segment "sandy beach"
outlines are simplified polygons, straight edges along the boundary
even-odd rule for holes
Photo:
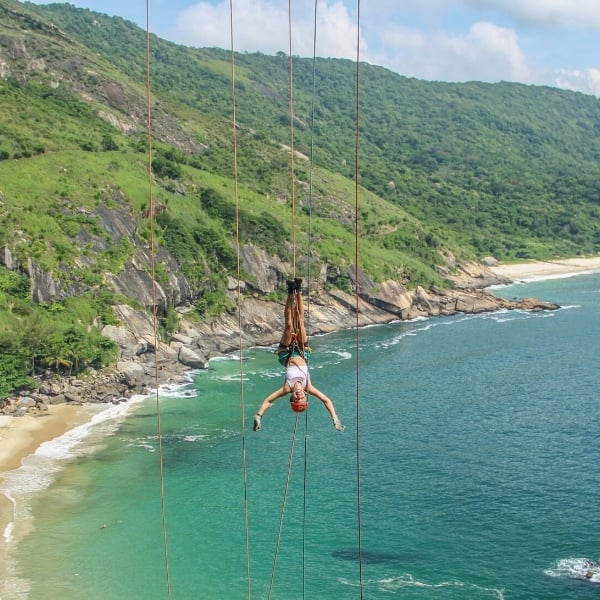
[[[507,277],[514,281],[525,281],[533,279],[549,279],[562,276],[588,272],[600,272],[600,257],[580,257],[582,258],[558,259],[550,261],[531,261],[520,263],[502,263],[489,269],[499,276]]]
[[[64,404],[50,406],[48,412],[41,416],[32,416],[28,415],[21,417],[0,416],[0,473],[20,467],[23,458],[31,454],[44,442],[56,438],[89,418],[89,416],[83,417],[80,407]]]
[[[44,416],[6,417],[0,415],[0,480],[3,472],[19,467],[23,458],[34,452],[44,442],[55,438],[89,419],[89,413],[80,407],[67,405],[52,405]],[[550,261],[531,261],[520,263],[501,263],[489,269],[495,273],[515,281],[535,279],[545,279],[587,272],[600,272],[600,256],[565,259],[558,259]]]
[[[35,452],[41,444],[60,436],[69,430],[89,420],[89,412],[85,411],[79,406],[64,405],[50,405],[48,412],[41,416],[32,416],[28,415],[21,417],[0,416],[0,483],[2,479],[2,473],[15,469],[21,466],[23,458]],[[12,520],[12,503],[0,492],[0,530],[4,531],[6,527]]]
[[[30,416],[18,417],[0,416],[0,482],[4,473],[20,467],[24,458],[35,452],[41,444],[62,435],[71,429],[89,420],[91,414],[82,407],[64,405],[52,405],[44,416]],[[590,272],[600,272],[600,257],[589,257],[587,258],[557,259],[550,261],[531,261],[520,263],[499,264],[489,269],[496,274],[517,281],[525,281],[535,279],[547,279]],[[12,504],[4,495],[0,494],[0,529],[4,529],[12,518]]]
[[[3,479],[3,473],[11,471],[20,467],[24,458],[34,453],[45,442],[56,438],[90,419],[90,413],[82,407],[63,404],[50,406],[48,411],[40,416],[27,415],[20,417],[0,416],[0,485]],[[12,501],[0,492],[0,530],[5,537],[8,526],[14,521],[14,506]],[[7,575],[4,569],[7,563],[7,546],[4,540],[0,540],[0,579],[4,579]]]

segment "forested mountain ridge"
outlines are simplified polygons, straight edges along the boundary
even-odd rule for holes
[[[600,104],[595,97],[552,88],[508,84],[449,84],[408,79],[380,67],[362,65],[360,76],[360,183],[366,188],[417,217],[428,228],[443,228],[438,232],[479,253],[506,258],[596,251],[600,242],[598,228],[594,228],[600,196],[598,166],[600,159]],[[313,60],[294,58],[295,148],[308,155],[313,144],[315,163],[347,177],[353,177],[355,118],[355,66],[350,60],[316,60],[313,98]],[[206,167],[231,175],[231,59],[229,50],[191,49],[153,38],[151,42],[153,92],[166,101],[170,100],[201,113],[204,137],[217,135],[225,147],[224,156],[216,156],[214,139],[209,140],[214,151],[205,160]],[[289,145],[289,59],[284,55],[241,54],[236,56],[236,115],[243,133],[241,143],[251,146],[248,132]],[[71,36],[106,59],[142,86],[145,80],[145,33],[131,23],[58,4],[34,7]],[[244,164],[239,172],[244,182],[264,193],[276,189],[282,164]],[[221,128],[219,132],[206,123],[207,119]],[[311,130],[313,102],[316,121]]]
[[[161,321],[165,335],[174,329],[178,304],[192,305],[198,317],[215,316],[232,306],[226,287],[236,265],[230,51],[185,48],[151,36],[151,113],[153,194],[157,207],[154,221],[149,221],[148,191],[146,35],[134,24],[63,4],[41,6],[9,0],[0,1],[0,244],[4,251],[0,271],[0,336],[3,381],[16,385],[29,365],[42,363],[57,370],[113,361],[116,349],[94,333],[91,323],[116,321],[111,307],[120,302],[148,307],[148,299],[135,294],[149,277],[149,241],[152,234],[158,247]],[[408,286],[451,285],[445,278],[454,256],[463,261],[492,254],[501,259],[597,253],[600,248],[598,165],[600,109],[597,99],[572,92],[510,84],[439,84],[409,79],[372,65],[360,65],[359,214],[361,268],[376,282],[392,279]],[[353,285],[347,271],[354,259],[354,158],[356,67],[351,61],[324,59],[313,61],[294,57],[294,182],[297,204],[298,256],[310,256],[324,285],[348,289]],[[240,237],[243,248],[259,248],[261,260],[291,260],[289,57],[236,53],[236,127],[240,205]],[[261,284],[246,262],[243,280],[253,293],[273,293],[273,281]],[[314,167],[306,160],[314,151]],[[23,332],[23,315],[30,326]]]

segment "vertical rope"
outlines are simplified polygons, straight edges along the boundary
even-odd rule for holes
[[[359,205],[359,169],[360,163],[359,159],[360,117],[360,0],[357,0],[357,30],[356,53],[356,94],[355,117],[355,163],[354,167],[355,175],[355,286],[356,341],[356,438],[356,462],[357,484],[357,533],[360,596],[361,600],[364,594],[363,575],[362,532],[361,485],[360,436],[360,372],[359,349],[360,345],[359,322]]]
[[[156,393],[157,431],[158,444],[161,509],[161,517],[163,544],[163,551],[167,598],[172,598],[169,564],[166,513],[163,446],[159,391],[158,364],[158,312],[156,285],[156,257],[154,223],[155,214],[153,192],[152,161],[152,130],[151,107],[151,71],[150,48],[150,19],[149,0],[146,0],[146,84],[147,118],[148,178],[148,208],[149,218],[152,291],[153,341],[155,350],[154,371],[154,384]]]
[[[295,220],[295,167],[294,112],[294,90],[293,67],[292,21],[292,0],[288,0],[288,20],[289,42],[289,107],[290,129],[290,168],[291,188],[290,192],[291,196],[291,232],[292,254],[292,269],[294,278],[296,274],[296,243]]]
[[[308,210],[307,271],[308,286],[307,293],[306,323],[307,337],[309,334],[311,304],[310,302],[312,255],[312,206],[314,183],[314,159],[315,117],[316,93],[316,61],[317,27],[318,0],[315,0],[314,5],[313,28],[313,46],[312,69],[312,84],[311,107],[310,132],[309,174]]]
[[[280,516],[273,561],[269,588],[267,596],[268,600],[271,600],[277,563],[281,542],[284,520],[285,511],[291,478],[291,472],[296,439],[296,435],[299,418],[299,414],[295,412],[295,418],[288,462],[287,475],[284,490],[284,494],[280,512]]]
[[[242,449],[243,490],[245,542],[247,593],[247,597],[251,599],[251,576],[249,522],[249,510],[247,464],[247,446],[245,406],[243,354],[243,331],[242,308],[241,279],[241,257],[239,187],[237,146],[236,85],[233,14],[233,0],[230,0],[230,29],[231,51],[231,82],[232,116],[233,160],[234,180],[235,210],[235,226],[237,274],[237,303],[239,342],[239,372],[241,415]]]
[[[307,500],[307,471],[308,439],[308,410],[304,411],[305,423],[304,448],[303,488],[303,502],[302,527],[302,598],[305,598],[306,568],[306,534]],[[301,318],[300,314],[299,305],[295,299],[293,310],[294,327],[296,331],[300,331],[299,323]],[[300,348],[305,349],[304,340],[296,340]],[[305,360],[308,366],[309,362],[308,356],[305,355]],[[296,424],[298,419],[298,414],[296,414]]]
[[[311,292],[312,270],[312,205],[314,185],[314,152],[316,89],[316,57],[318,0],[315,0],[313,16],[313,40],[311,108],[310,131],[309,176],[308,205],[308,228],[307,251],[307,297],[305,318],[306,322],[307,345],[309,345],[311,310]],[[307,510],[308,468],[308,411],[305,411],[304,460],[303,485],[303,516],[302,539],[302,599],[306,598],[306,532]],[[308,357],[306,358],[307,366],[309,363]]]
[[[297,251],[295,215],[296,211],[295,192],[295,139],[294,120],[295,116],[294,103],[294,70],[293,55],[292,0],[288,0],[289,67],[289,108],[290,130],[290,169],[291,201],[291,232],[292,254],[292,271],[294,278],[296,274],[296,255]],[[305,427],[303,498],[302,545],[302,595],[304,599],[305,589],[305,535],[306,513],[306,465],[307,443],[306,436],[308,421],[308,416],[305,412]],[[310,264],[307,269],[308,285],[308,298],[310,298]],[[295,329],[299,331],[298,318],[298,308],[296,304],[295,317]],[[298,414],[296,414],[294,429],[294,440],[298,422]],[[305,339],[300,339],[299,346],[304,349]],[[308,323],[305,322],[306,329],[308,337]],[[291,456],[289,468],[291,469]],[[288,474],[288,486],[289,484],[289,472]],[[283,521],[283,511],[281,517]]]
[[[308,410],[304,412],[305,418],[304,452],[303,486],[303,513],[302,517],[303,521],[302,532],[302,598],[306,599],[306,532],[307,510],[307,482],[308,471],[307,467],[308,463]]]

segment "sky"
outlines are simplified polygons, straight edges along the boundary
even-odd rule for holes
[[[70,0],[71,5],[131,20],[145,30],[148,16],[151,32],[175,43],[196,47],[214,47],[270,54],[290,51],[290,27],[292,54],[312,58],[315,46],[317,56],[356,59],[385,67],[402,75],[433,81],[461,82],[470,81],[508,81],[565,88],[600,97],[600,0],[359,0],[187,0],[148,0],[148,13],[146,0]],[[49,4],[49,0],[32,0],[37,4]],[[231,14],[233,14],[233,42],[231,34]]]

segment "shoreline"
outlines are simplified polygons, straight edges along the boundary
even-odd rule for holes
[[[48,412],[41,416],[26,415],[22,417],[16,417],[4,416],[0,417],[0,486],[4,480],[4,474],[20,467],[24,458],[35,453],[42,444],[61,436],[75,427],[89,421],[91,415],[79,406],[63,404],[50,406]],[[13,519],[13,502],[0,490],[0,528],[4,533]]]
[[[4,474],[20,467],[24,459],[33,454],[45,443],[60,437],[76,427],[90,422],[91,413],[83,406],[64,404],[50,405],[47,413],[37,416],[27,415],[20,417],[0,416],[0,485],[5,478]],[[513,283],[573,276],[588,273],[600,272],[600,256],[583,258],[561,259],[550,261],[531,261],[519,263],[499,263],[488,268],[496,277],[509,279]],[[0,491],[0,527],[4,533],[6,543],[6,532],[13,520],[13,501]]]
[[[41,444],[62,435],[72,428],[88,420],[89,414],[82,415],[81,406],[65,404],[49,405],[47,413],[40,415],[25,415],[20,417],[0,416],[0,479],[4,472],[21,467],[22,459],[34,453]]]
[[[545,280],[588,273],[600,272],[600,256],[598,257],[585,257],[565,259],[558,259],[550,261],[531,261],[519,263],[500,263],[497,265],[488,267],[490,271],[499,277],[504,277],[509,279],[516,283],[520,281]]]
[[[76,427],[89,421],[91,413],[82,406],[64,404],[50,406],[47,413],[37,416],[27,415],[20,417],[0,416],[0,487],[5,480],[5,474],[21,467],[25,458],[35,453],[43,443],[56,439]],[[0,545],[0,575],[7,576],[3,571],[7,564],[7,558],[8,544],[14,524],[14,502],[5,492],[0,490],[0,528],[3,533],[3,539]]]
[[[23,459],[33,453],[45,442],[55,439],[75,427],[89,420],[89,412],[82,410],[81,406],[59,404],[50,406],[46,414],[39,416],[26,415],[22,417],[0,416],[0,480],[3,473],[19,467]],[[559,259],[551,261],[531,261],[519,263],[499,263],[494,266],[488,267],[490,271],[499,277],[510,279],[514,282],[549,279],[587,273],[600,272],[600,256],[583,258]]]
[[[0,416],[0,482],[3,473],[19,467],[24,458],[34,453],[45,442],[51,441],[77,426],[89,421],[91,415],[80,406],[64,404],[50,406],[47,414],[40,416],[27,415],[22,417]],[[502,263],[488,268],[496,276],[509,279],[516,283],[520,281],[542,280],[588,273],[600,272],[600,256],[583,258],[561,259],[550,261],[531,261],[519,263]],[[0,502],[4,496],[0,495]]]

